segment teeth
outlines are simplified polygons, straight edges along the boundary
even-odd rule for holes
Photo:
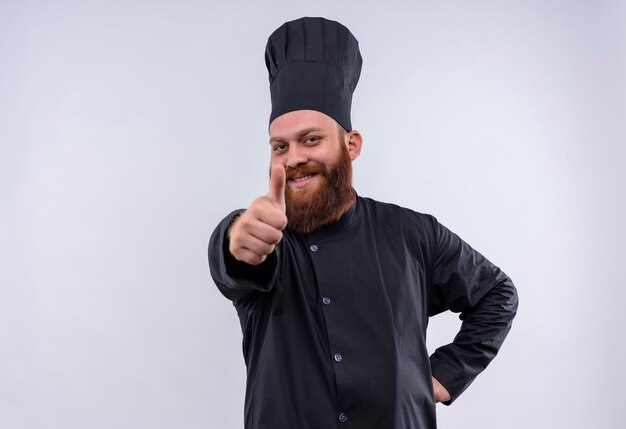
[[[306,180],[307,179],[311,177],[311,175],[306,175],[308,176],[303,176],[298,178],[294,178],[293,181],[297,182]]]

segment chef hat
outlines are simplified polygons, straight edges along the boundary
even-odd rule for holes
[[[340,23],[322,18],[303,17],[286,23],[273,32],[268,39],[265,52],[265,60],[269,75],[272,109],[270,117],[270,123],[280,115],[297,110],[317,110],[335,119],[347,132],[352,130],[350,115],[352,96],[359,79],[362,63],[358,42],[348,29]]]

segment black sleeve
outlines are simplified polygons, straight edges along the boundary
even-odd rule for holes
[[[208,257],[211,276],[222,294],[236,305],[258,292],[267,292],[271,290],[276,276],[277,266],[277,250],[271,253],[263,263],[255,266],[237,260],[229,253],[228,228],[235,216],[241,214],[244,210],[236,210],[223,219],[214,231],[210,239],[208,250]]]
[[[452,399],[443,403],[448,406],[464,391],[496,355],[510,329],[518,307],[517,291],[510,278],[482,255],[433,218],[435,226],[431,289],[430,288],[429,316],[448,310],[459,313],[462,324],[452,343],[439,348],[430,356],[432,374],[449,392]]]

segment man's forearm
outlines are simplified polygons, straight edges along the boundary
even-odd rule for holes
[[[431,364],[432,374],[445,386],[451,396],[450,402],[460,395],[496,355],[511,327],[512,322],[517,310],[517,292],[509,277],[505,277],[495,286],[473,307],[463,312],[460,317],[463,322],[460,330],[452,343],[437,349],[431,357]]]

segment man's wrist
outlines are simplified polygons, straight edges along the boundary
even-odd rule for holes
[[[235,224],[241,215],[243,213],[239,213],[235,214],[229,223],[226,230],[226,237],[230,239],[232,229]]]

